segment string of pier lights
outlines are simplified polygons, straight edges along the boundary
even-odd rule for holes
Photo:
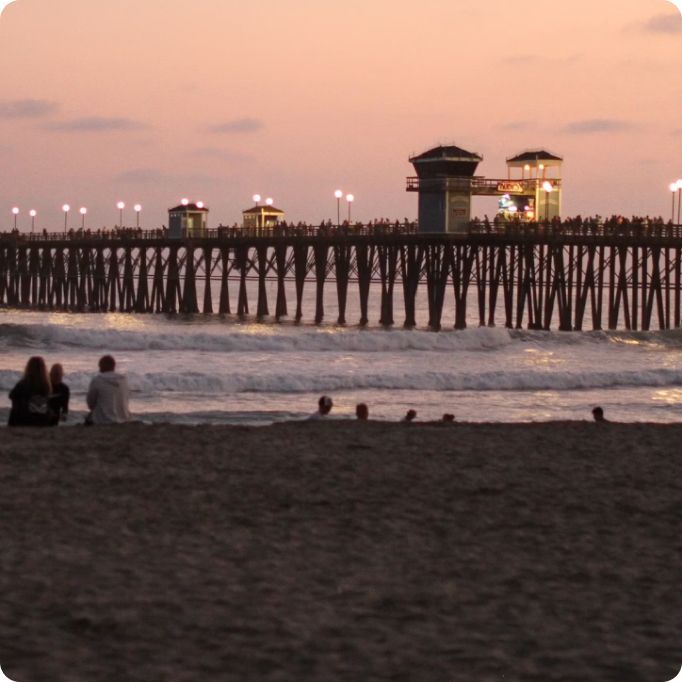
[[[345,193],[339,189],[334,192],[334,195],[337,200],[337,227],[340,226],[340,203]],[[352,194],[348,194],[345,196],[348,206],[348,223],[351,224],[351,207],[356,197]]]
[[[677,220],[676,224],[678,225],[682,224],[682,179],[679,179],[675,182],[670,184],[669,187],[672,197],[672,215],[671,219],[674,224],[675,222],[675,195],[677,192]]]

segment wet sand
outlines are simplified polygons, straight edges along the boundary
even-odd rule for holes
[[[277,425],[269,428],[152,426],[132,425],[122,428],[0,431],[0,667],[16,682],[348,681],[393,680],[440,682],[534,681],[663,682],[674,678],[682,664],[682,532],[682,426],[570,423],[526,425],[397,425],[340,422]]]

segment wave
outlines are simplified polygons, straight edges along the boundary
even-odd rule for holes
[[[554,332],[514,330],[503,328],[472,328],[461,331],[448,330],[437,333],[419,330],[257,325],[208,324],[194,323],[169,327],[163,323],[143,329],[71,326],[60,324],[35,323],[31,324],[3,323],[0,327],[0,347],[37,350],[65,348],[119,351],[193,351],[227,353],[234,352],[343,352],[376,353],[417,351],[421,352],[494,351],[516,343],[569,346],[612,344],[643,348],[647,350],[682,348],[682,329],[654,332]]]
[[[195,372],[161,373],[155,372],[144,373],[130,372],[128,378],[132,391],[142,397],[147,398],[162,394],[182,394],[207,398],[247,393],[293,394],[375,390],[426,391],[495,391],[499,392],[562,391],[647,387],[663,387],[682,386],[682,370],[660,369],[637,371],[569,371],[565,372],[509,371],[472,372],[460,371],[432,371],[408,373],[372,372],[337,374],[326,373],[306,374],[299,371],[272,371],[256,374],[236,372],[224,375]],[[67,380],[73,391],[84,394],[92,377],[91,373],[75,372],[68,375]],[[0,374],[0,390],[9,391],[19,378],[19,372],[2,370]]]
[[[425,331],[387,330],[366,330],[335,328],[278,327],[263,325],[249,325],[239,328],[210,326],[209,330],[198,329],[198,324],[166,331],[161,325],[158,331],[146,331],[84,328],[47,324],[0,324],[0,346],[33,349],[63,347],[118,351],[143,351],[147,350],[170,351],[241,352],[359,352],[363,353],[417,351],[495,350],[513,342],[509,330],[486,328],[437,334]]]

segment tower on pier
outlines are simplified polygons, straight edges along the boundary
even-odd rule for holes
[[[483,160],[482,156],[465,150],[456,146],[438,146],[410,159],[415,169],[417,178],[408,178],[407,190],[419,193],[419,224],[421,232],[456,232],[463,231],[471,218],[472,181],[479,163]]]
[[[508,177],[512,185],[520,182],[521,191],[516,193],[513,200],[520,216],[525,210],[527,219],[541,221],[551,220],[561,216],[562,198],[562,184],[561,175],[563,159],[544,150],[534,150],[525,152],[507,159]],[[520,172],[521,177],[515,180],[513,176]]]

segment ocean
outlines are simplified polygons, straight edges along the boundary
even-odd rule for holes
[[[0,420],[5,424],[9,408],[8,395],[30,355],[43,355],[48,363],[62,362],[72,393],[72,423],[79,423],[86,414],[85,392],[102,353],[113,353],[120,369],[128,375],[133,394],[131,407],[137,419],[149,422],[263,424],[304,418],[313,412],[321,393],[334,398],[334,415],[351,418],[358,402],[368,403],[372,419],[399,420],[408,409],[416,409],[420,420],[434,420],[452,412],[461,421],[512,422],[589,419],[592,407],[602,405],[608,418],[619,421],[675,422],[682,419],[682,329],[668,332],[545,332],[478,327],[472,318],[469,329],[456,332],[446,310],[443,332],[395,328],[334,326],[334,301],[331,286],[326,298],[329,323],[322,325],[246,321],[216,316],[179,316],[0,311]],[[420,301],[418,323],[426,325],[426,301]],[[351,304],[348,320],[359,317]],[[310,314],[315,309],[309,299],[304,307]],[[401,321],[401,308],[396,306],[396,323]],[[369,310],[379,311],[375,300]]]

